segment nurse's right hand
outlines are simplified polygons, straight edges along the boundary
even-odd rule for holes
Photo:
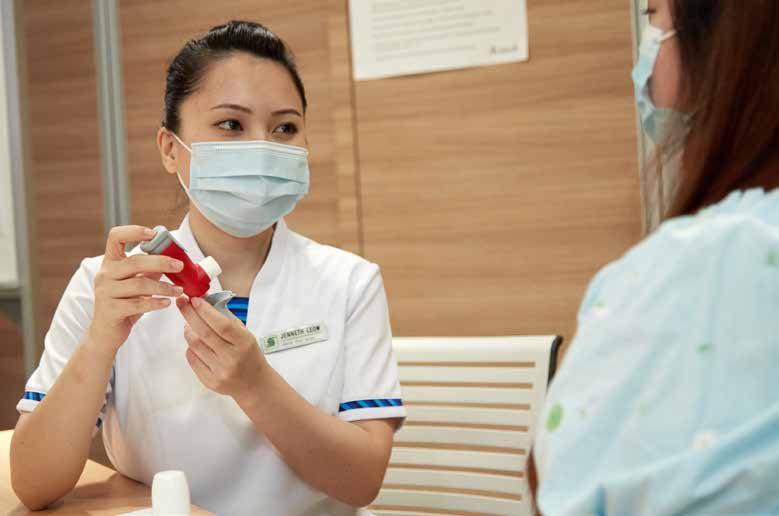
[[[172,301],[168,297],[179,297],[183,292],[182,288],[159,280],[162,274],[170,272],[180,272],[184,266],[181,261],[160,255],[136,254],[128,257],[124,252],[125,244],[146,241],[154,238],[155,232],[142,226],[130,225],[113,227],[109,233],[103,262],[94,279],[95,296],[94,313],[87,336],[97,348],[115,354],[127,338],[133,326],[144,313],[162,309],[168,307]],[[167,296],[162,298],[151,296]]]

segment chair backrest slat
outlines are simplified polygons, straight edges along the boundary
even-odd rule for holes
[[[516,516],[521,514],[529,508],[527,502],[522,500],[462,493],[417,491],[409,490],[386,489],[381,492],[375,503],[376,506],[403,507],[421,507],[446,511],[460,511],[494,515],[503,516]]]
[[[484,404],[488,403],[495,404],[529,406],[533,401],[533,391],[529,388],[479,387],[458,387],[427,385],[423,386],[403,385],[402,392],[404,401],[411,402],[477,404]]]
[[[417,447],[406,447],[396,445],[393,449],[390,461],[390,465],[407,465],[423,467],[427,466],[446,467],[456,469],[484,469],[510,473],[524,473],[526,460],[524,455],[511,453],[468,450],[444,449]]]
[[[529,433],[510,430],[427,426],[413,424],[404,426],[395,436],[395,443],[427,443],[441,445],[460,445],[464,443],[475,446],[502,448],[521,450],[528,450],[530,443]]]
[[[449,423],[456,424],[472,424],[514,426],[524,426],[528,427],[533,424],[531,411],[520,409],[486,408],[442,406],[416,405],[412,403],[407,403],[408,420],[415,422]]]
[[[506,367],[460,367],[454,366],[408,365],[399,370],[400,383],[449,383],[488,384],[492,383],[503,384],[515,384],[526,385],[531,384],[536,380],[534,366]]]
[[[498,493],[515,494],[520,493],[525,480],[520,474],[512,475],[470,471],[422,469],[412,468],[389,467],[385,477],[385,485],[406,486],[417,486],[454,489],[490,491]]]

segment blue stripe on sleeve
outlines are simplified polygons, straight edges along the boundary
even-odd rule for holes
[[[403,406],[403,403],[401,399],[370,399],[368,400],[359,400],[341,403],[339,408],[339,412],[343,412],[356,409],[365,408],[373,408],[396,407]]]
[[[41,401],[45,396],[45,394],[30,391],[26,391],[25,393],[24,391],[23,399],[25,399],[35,401]]]

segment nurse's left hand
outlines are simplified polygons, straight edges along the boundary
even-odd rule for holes
[[[199,298],[188,299],[182,295],[176,301],[177,306],[188,323],[183,332],[188,345],[186,357],[191,367],[201,382],[208,388],[218,393],[238,399],[246,396],[255,391],[264,371],[268,365],[254,335],[236,318],[220,313],[209,304]]]

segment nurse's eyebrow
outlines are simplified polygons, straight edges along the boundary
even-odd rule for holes
[[[241,105],[235,104],[220,104],[212,107],[210,110],[223,109],[231,109],[241,111],[250,114],[253,112],[250,108]],[[296,109],[292,108],[288,108],[275,111],[271,113],[274,116],[282,115],[287,114],[293,114],[303,118],[303,115]]]
[[[252,110],[249,108],[241,105],[235,104],[220,104],[210,108],[210,110],[221,109],[231,109],[245,112],[251,114]]]
[[[287,108],[289,109],[284,109],[275,111],[271,113],[274,117],[275,116],[286,114],[293,114],[303,118],[303,115],[297,110],[293,108]]]

